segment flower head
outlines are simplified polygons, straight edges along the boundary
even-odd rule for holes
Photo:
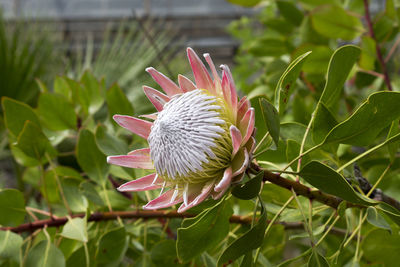
[[[182,212],[200,203],[210,196],[215,199],[221,198],[231,185],[240,182],[250,161],[255,142],[254,136],[254,109],[250,107],[249,101],[244,96],[239,102],[233,79],[229,69],[226,65],[222,65],[222,79],[219,75],[209,55],[204,55],[212,74],[212,78],[203,63],[192,49],[187,48],[188,58],[194,74],[195,84],[184,76],[178,75],[179,86],[153,68],[146,69],[167,95],[147,86],[143,87],[145,93],[157,110],[157,114],[142,115],[153,122],[123,115],[115,115],[114,120],[123,127],[148,140],[149,147],[133,151],[125,155],[108,157],[107,161],[112,164],[133,168],[152,169],[154,173],[121,185],[117,190],[124,191],[142,191],[162,188],[160,192],[169,189],[143,207],[147,209],[157,209],[171,206],[183,202],[177,212]]]

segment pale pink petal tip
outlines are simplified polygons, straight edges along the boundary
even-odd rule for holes
[[[230,185],[231,184],[232,176],[232,169],[233,168],[229,167],[224,171],[224,174],[222,178],[219,183],[215,186],[214,191],[219,192],[225,191]]]
[[[173,198],[174,194],[174,190],[170,190],[164,193],[160,196],[153,200],[152,200],[144,206],[143,205],[143,209],[150,209],[148,210],[164,208],[172,206],[178,203],[182,202],[182,197],[176,197],[174,201]]]
[[[184,203],[180,206],[177,212],[180,213],[184,212],[189,209],[199,204],[205,200],[210,194],[214,185],[214,181],[211,181],[203,186],[201,190],[201,191],[194,192],[189,196],[188,197],[188,204]]]
[[[230,128],[230,132],[231,136],[233,149],[232,153],[232,157],[234,157],[240,148],[240,147],[242,140],[242,136],[239,129],[233,125]]]
[[[146,68],[146,70],[152,77],[162,88],[167,94],[169,96],[171,96],[182,93],[182,90],[171,80],[163,74],[159,72],[154,68],[152,67],[148,67],[150,68]]]
[[[147,121],[135,118],[130,116],[120,115],[114,115],[113,118],[119,125],[132,132],[146,139],[147,139],[149,135],[151,130],[152,122]]]
[[[153,163],[152,162],[150,158],[150,156],[138,155],[120,155],[118,156],[111,156],[107,157],[107,163],[130,168],[153,169],[154,169]]]
[[[143,86],[143,90],[145,94],[150,101],[157,110],[157,111],[161,111],[163,110],[163,106],[168,102],[169,102],[170,98],[157,90],[153,88],[147,86]]]
[[[192,48],[188,47],[187,50],[187,55],[195,78],[196,86],[197,88],[206,89],[210,91],[211,93],[215,93],[214,86],[213,82],[206,68],[200,59],[197,55]]]
[[[162,184],[161,185],[162,179],[157,176],[158,175],[154,173],[143,177],[123,184],[117,188],[117,190],[122,192],[131,191],[143,191],[156,189],[161,188]]]

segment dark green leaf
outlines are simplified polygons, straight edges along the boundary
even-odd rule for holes
[[[102,200],[97,191],[96,188],[93,183],[89,181],[85,181],[80,184],[79,188],[81,192],[82,193],[84,194],[86,198],[95,204],[101,206],[105,205],[104,204],[103,200]]]
[[[291,139],[288,139],[287,141],[286,154],[287,158],[287,162],[291,162],[292,160],[298,156],[299,156],[300,152],[301,144]],[[307,164],[311,159],[309,155],[304,155],[301,161],[303,165]],[[298,161],[295,161],[291,166],[293,170],[296,170],[297,169]]]
[[[329,267],[329,265],[326,259],[315,250],[313,250],[313,252],[309,259],[307,266],[310,267]]]
[[[291,139],[296,141],[297,143],[301,144],[307,127],[304,125],[299,123],[293,122],[290,122],[286,123],[282,123],[280,127],[280,133],[281,137],[285,140]],[[307,135],[307,137],[305,141],[305,149],[311,148],[314,145],[312,140],[311,135]]]
[[[275,90],[275,104],[280,114],[284,114],[283,113],[288,102],[291,94],[295,86],[295,83],[300,73],[303,64],[305,59],[310,55],[311,51],[301,55],[291,62],[285,71],[282,75],[279,81]]]
[[[128,145],[121,140],[119,139],[107,132],[107,128],[106,127],[102,125],[98,125],[96,128],[95,135],[96,143],[101,151],[106,155],[119,155],[126,154],[129,152],[128,147]]]
[[[77,240],[81,242],[85,242],[85,244],[88,240],[87,227],[85,218],[69,218],[67,223],[64,226],[62,231],[61,236],[71,239]]]
[[[323,141],[327,135],[338,123],[334,116],[333,115],[330,111],[325,105],[324,103],[320,102],[319,102],[317,107],[313,124],[312,133],[313,142],[318,143],[324,142]]]
[[[346,40],[351,40],[355,38],[360,35],[363,31],[363,27],[361,21],[354,15],[349,13],[338,5],[322,5],[313,11],[311,17],[313,26],[316,31],[322,35],[331,38],[338,38]]]
[[[384,213],[394,222],[398,225],[400,226],[400,211],[387,203],[381,202],[376,208]]]
[[[5,124],[7,128],[13,135],[17,137],[20,133],[24,127],[26,121],[28,120],[35,124],[40,126],[39,119],[33,109],[29,106],[24,103],[6,97],[2,97],[2,105],[4,112],[4,116]]]
[[[311,161],[311,162],[304,166],[300,172],[299,175],[309,183],[319,189],[327,193],[341,198],[347,201],[358,204],[365,205],[375,205],[379,203],[357,193],[352,187],[346,180],[343,176],[331,168],[319,162],[315,161]]]
[[[244,184],[235,186],[232,191],[232,194],[236,197],[240,199],[247,200],[253,199],[254,198],[259,194],[262,182],[264,172],[259,172],[256,176],[252,178]]]
[[[179,266],[179,263],[176,252],[176,248],[175,241],[173,240],[164,240],[154,245],[151,251],[151,259],[153,263],[157,266],[170,267]]]
[[[20,224],[24,221],[25,211],[25,202],[23,194],[19,191],[15,189],[4,189],[0,191],[0,224],[6,226],[16,226]]]
[[[42,93],[39,98],[38,107],[38,112],[42,122],[48,129],[56,131],[61,130],[72,129],[76,129],[76,124],[77,118],[73,107],[64,96],[50,93]]]
[[[400,92],[378,92],[369,96],[367,100],[346,120],[339,124],[334,128],[333,128],[324,140],[324,144],[337,143],[348,144],[358,146],[366,146],[372,143],[378,134],[394,120],[398,119],[400,116],[400,109],[397,107],[400,102]]]
[[[300,25],[303,19],[303,14],[297,7],[294,3],[288,1],[284,1],[280,0],[276,2],[277,4],[278,9],[281,15],[289,22],[296,26]]]
[[[114,84],[106,93],[106,100],[109,112],[109,115],[112,116],[115,114],[128,115],[133,115],[134,111],[132,106],[128,99],[120,87],[116,84]]]
[[[381,262],[385,263],[385,266],[397,266],[400,261],[400,236],[396,233],[390,234],[387,230],[377,229],[368,233],[368,234],[363,241],[361,246],[364,253],[364,257],[371,262]]]
[[[89,177],[94,181],[100,184],[104,184],[107,180],[107,174],[109,166],[107,164],[105,155],[100,151],[95,141],[94,135],[88,130],[85,129],[80,131],[78,139],[77,150],[76,149],[77,159],[79,164]]]
[[[395,156],[400,146],[400,139],[399,141],[388,144],[389,155],[392,162],[394,161],[396,157]],[[388,134],[387,139],[389,139],[397,134],[399,134],[400,132],[400,121],[396,120],[393,121]]]
[[[280,124],[279,114],[278,112],[273,105],[264,98],[260,98],[259,100],[259,104],[261,105],[262,114],[268,130],[276,145],[277,147],[278,145],[279,140]]]
[[[260,104],[259,104],[261,99],[266,99],[266,95],[259,95],[249,99],[252,107],[255,109],[255,126],[257,129],[255,138],[256,138],[257,143],[261,141],[264,136],[267,132],[268,131],[266,123],[264,121],[263,116],[263,112]],[[264,146],[263,144],[259,149],[260,151],[265,148],[266,148],[266,142],[264,142]]]
[[[30,267],[55,267],[53,266],[61,267],[65,267],[65,259],[63,253],[54,245],[48,240],[42,240],[30,250],[28,254],[26,259],[25,266]]]
[[[358,47],[351,45],[346,45],[339,48],[335,51],[331,57],[328,68],[327,75],[327,80],[320,101],[324,103],[329,110],[335,105],[339,99],[344,83],[358,58],[360,54],[360,50]]]
[[[98,263],[103,263],[103,264],[116,262],[120,262],[126,251],[128,244],[129,237],[126,234],[125,228],[121,227],[116,229],[115,229],[108,232],[101,237],[99,243],[97,256],[96,258]]]
[[[20,150],[28,156],[36,159],[40,161],[44,157],[46,152],[50,156],[55,156],[56,150],[51,146],[50,142],[37,125],[30,121],[27,121],[23,129],[20,133],[18,137],[17,146]]]
[[[229,219],[233,212],[232,209],[227,201],[221,201],[214,206],[205,210],[194,218],[186,219],[182,222],[182,227],[178,229],[178,235],[176,244],[178,257],[183,262],[187,262],[207,250],[212,248],[221,242],[227,235],[229,231]]]
[[[264,235],[267,225],[267,213],[263,207],[261,215],[259,219],[256,224],[252,228],[230,244],[223,252],[220,256],[218,260],[218,267],[226,263],[235,261],[235,260],[253,250],[261,246],[264,240]]]
[[[391,232],[391,228],[390,226],[383,217],[379,214],[377,209],[374,207],[368,207],[367,212],[367,221],[371,224],[377,227],[388,230]]]

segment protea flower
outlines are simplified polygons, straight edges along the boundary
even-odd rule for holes
[[[203,63],[192,49],[188,47],[187,52],[189,61],[194,74],[195,84],[183,75],[178,76],[179,86],[153,68],[145,69],[161,87],[167,95],[147,86],[143,87],[145,94],[158,111],[154,114],[141,116],[154,122],[123,115],[114,115],[114,119],[119,125],[148,140],[149,147],[132,151],[128,155],[112,156],[107,157],[108,163],[134,168],[153,169],[154,173],[126,183],[119,187],[118,191],[142,191],[162,188],[159,196],[145,205],[143,209],[157,209],[171,206],[183,202],[177,212],[182,212],[200,203],[210,196],[215,199],[221,198],[231,185],[240,182],[249,163],[254,148],[255,140],[253,136],[255,116],[248,100],[244,96],[239,102],[233,79],[229,69],[226,65],[222,65],[222,80],[220,77],[209,55],[203,54],[211,70],[212,78]]]

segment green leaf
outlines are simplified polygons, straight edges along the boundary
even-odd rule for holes
[[[235,186],[232,191],[232,195],[240,199],[247,200],[249,200],[255,198],[259,194],[262,182],[264,172],[259,172],[256,176],[252,178],[244,184]]]
[[[276,2],[278,9],[281,15],[289,22],[296,26],[300,25],[302,21],[304,16],[303,14],[297,7],[294,3],[280,0]]]
[[[336,119],[329,109],[326,107],[324,103],[320,102],[319,102],[317,107],[313,124],[312,129],[312,136],[313,140],[315,143],[319,143],[323,142],[327,135],[338,123]]]
[[[302,143],[302,140],[305,133],[307,127],[304,125],[299,123],[293,122],[290,122],[286,123],[282,123],[280,127],[280,133],[281,137],[285,140],[291,139],[295,141],[300,144]],[[314,144],[312,140],[311,135],[307,135],[307,137],[305,141],[305,149],[311,148]]]
[[[311,161],[311,162],[304,166],[300,172],[299,175],[309,183],[315,187],[321,190],[326,193],[339,197],[349,202],[357,204],[366,205],[375,205],[379,203],[357,193],[356,192],[343,176],[331,168],[319,162],[315,161]]]
[[[315,30],[319,33],[329,38],[336,38],[346,40],[351,40],[359,36],[364,30],[361,21],[355,16],[337,5],[324,5],[315,9],[311,14],[312,24]]]
[[[328,267],[330,266],[325,258],[321,255],[315,250],[314,249],[309,259],[307,266],[310,267]]]
[[[17,234],[10,231],[0,231],[0,259],[9,259],[11,258],[18,262],[19,262],[19,256],[21,245],[22,247],[23,240],[21,236]]]
[[[89,200],[95,204],[100,206],[104,206],[104,203],[97,190],[96,189],[96,188],[92,182],[88,181],[84,181],[79,185],[79,189],[84,196]]]
[[[60,201],[60,194],[57,183],[57,174],[55,170],[50,170],[45,172],[44,179],[44,184],[41,184],[40,188],[43,196],[46,196],[47,200],[51,203],[56,203]],[[40,183],[40,177],[38,181],[37,180],[38,186]]]
[[[374,207],[368,207],[367,212],[367,221],[371,224],[379,228],[385,229],[390,231],[391,232],[392,230],[390,226],[383,217],[379,214],[377,209]]]
[[[281,38],[272,37],[274,38],[268,37],[264,37],[262,38],[256,39],[252,41],[251,45],[249,45],[248,52],[253,55],[257,57],[266,57],[268,56],[277,57],[288,53],[288,42]]]
[[[252,7],[256,5],[262,1],[260,0],[226,0],[229,2],[233,4],[239,5],[245,7]]]
[[[346,45],[339,48],[335,51],[331,57],[328,68],[327,75],[327,80],[320,101],[324,103],[327,107],[329,109],[336,105],[337,101],[338,101],[344,84],[350,72],[358,58],[360,54],[360,50],[358,47],[351,45]]]
[[[110,231],[104,234],[100,239],[97,252],[97,256],[96,258],[98,263],[104,263],[102,264],[120,262],[126,251],[127,250],[129,238],[126,234],[125,228],[121,227]]]
[[[399,141],[392,143],[389,144],[388,147],[389,154],[391,162],[393,162],[396,158],[396,154],[400,146],[400,139]],[[390,128],[387,138],[387,140],[396,135],[400,133],[400,125],[398,120],[394,120]]]
[[[72,100],[72,91],[70,85],[67,80],[63,77],[57,76],[54,80],[53,88],[55,93],[62,95],[68,99],[68,100]]]
[[[4,112],[4,116],[5,124],[7,128],[13,135],[17,137],[20,133],[24,127],[26,121],[30,121],[40,127],[39,119],[33,109],[25,103],[14,100],[10,98],[4,97],[2,99],[2,105]]]
[[[368,233],[368,234],[364,239],[361,247],[365,258],[372,263],[381,262],[385,263],[385,266],[397,266],[400,261],[400,237],[398,233],[390,234],[387,230],[377,229]]]
[[[261,106],[262,113],[264,121],[267,126],[267,128],[276,145],[277,147],[279,142],[280,123],[279,114],[278,112],[273,105],[264,98],[259,98],[259,103]]]
[[[79,190],[79,187],[80,181],[77,180],[73,178],[67,178],[62,180],[62,186],[67,203],[68,202],[69,206],[73,212],[86,212],[88,205],[87,199],[85,197]]]
[[[88,110],[90,114],[93,114],[103,105],[104,99],[103,95],[102,97],[103,86],[102,82],[97,81],[96,79],[90,71],[85,71],[85,72],[81,78],[81,82],[83,86],[83,87],[80,92],[80,97],[84,98],[85,100],[84,101],[88,103]]]
[[[384,213],[394,222],[398,225],[400,226],[400,211],[387,203],[381,202],[376,207],[378,210]]]
[[[260,103],[261,99],[266,99],[266,95],[258,95],[249,99],[252,107],[255,109],[255,126],[257,129],[255,138],[256,138],[257,143],[261,141],[264,136],[267,132],[268,131],[267,126],[263,118],[263,112]],[[261,145],[259,149],[260,151],[266,148],[267,142],[264,142],[262,146]]]
[[[211,207],[205,210],[190,220],[186,219],[182,222],[182,227],[177,230],[177,240],[176,245],[178,258],[183,262],[187,262],[196,257],[208,249],[211,249],[225,239],[229,231],[229,219],[233,212],[232,209],[227,201],[222,201]]]
[[[107,104],[110,117],[111,117],[115,114],[129,115],[133,115],[134,111],[134,110],[131,104],[126,96],[120,87],[116,84],[114,84],[106,93],[106,102]]]
[[[48,93],[42,93],[39,98],[38,107],[38,112],[42,122],[48,129],[55,131],[70,129],[76,129],[76,124],[77,118],[73,107],[64,96],[56,94]]]
[[[42,240],[29,251],[26,259],[25,266],[28,267],[55,267],[53,266],[61,267],[65,267],[65,259],[63,253],[54,245],[48,240]]]
[[[107,180],[107,174],[109,166],[106,161],[106,157],[100,150],[97,145],[95,141],[95,136],[88,130],[84,129],[80,131],[78,138],[77,151],[76,149],[77,159],[79,164],[89,177],[94,181],[100,184],[104,184]]]
[[[106,127],[102,125],[98,125],[95,131],[95,135],[96,143],[100,150],[106,155],[121,155],[126,154],[129,152],[128,145],[125,143],[120,139],[119,139],[107,132],[107,128]]]
[[[374,70],[375,66],[376,54],[376,43],[374,39],[368,36],[363,36],[361,40],[361,48],[362,50],[359,62],[360,67],[366,70]]]
[[[232,262],[240,257],[253,250],[261,246],[264,240],[264,236],[267,225],[267,215],[266,211],[263,206],[261,215],[259,219],[256,224],[252,228],[230,244],[223,252],[219,257],[217,266],[220,266],[225,263]]]
[[[24,221],[25,213],[25,202],[23,194],[19,191],[15,189],[2,189],[0,192],[0,224],[6,226],[16,226],[20,224]]]
[[[28,156],[36,159],[40,161],[44,157],[46,152],[49,156],[53,156],[56,154],[56,150],[52,146],[50,142],[37,125],[31,121],[27,121],[23,129],[20,133],[18,137],[17,146],[20,150]]]
[[[291,62],[285,71],[282,75],[279,81],[275,90],[275,105],[279,111],[279,114],[283,114],[283,113],[288,102],[290,96],[295,86],[295,83],[300,73],[303,64],[305,59],[310,55],[311,51],[303,54],[295,59],[295,60]]]
[[[177,257],[175,241],[173,240],[164,240],[155,244],[151,250],[151,254],[150,256],[153,263],[157,266],[170,267],[179,266],[178,262],[179,262]]]
[[[67,238],[77,240],[84,243],[88,242],[87,226],[85,218],[72,218],[68,217],[68,221],[64,226],[61,235]]]
[[[300,55],[302,53],[308,51],[312,51],[312,52],[302,66],[302,70],[307,74],[325,74],[328,66],[329,60],[333,52],[328,46],[320,45],[304,44],[298,48],[295,52],[294,56]]]
[[[286,150],[287,162],[290,162],[300,154],[300,152],[301,144],[300,144],[294,140],[290,139],[288,139],[287,142]],[[301,161],[304,166],[307,162],[311,161],[310,155],[304,155]],[[291,166],[293,170],[296,170],[297,169],[298,161],[295,161]]]
[[[367,100],[347,119],[332,129],[323,142],[324,144],[335,143],[348,144],[358,146],[366,146],[372,143],[378,134],[394,120],[398,119],[400,116],[400,109],[397,107],[400,102],[400,92],[378,92],[369,96]]]

